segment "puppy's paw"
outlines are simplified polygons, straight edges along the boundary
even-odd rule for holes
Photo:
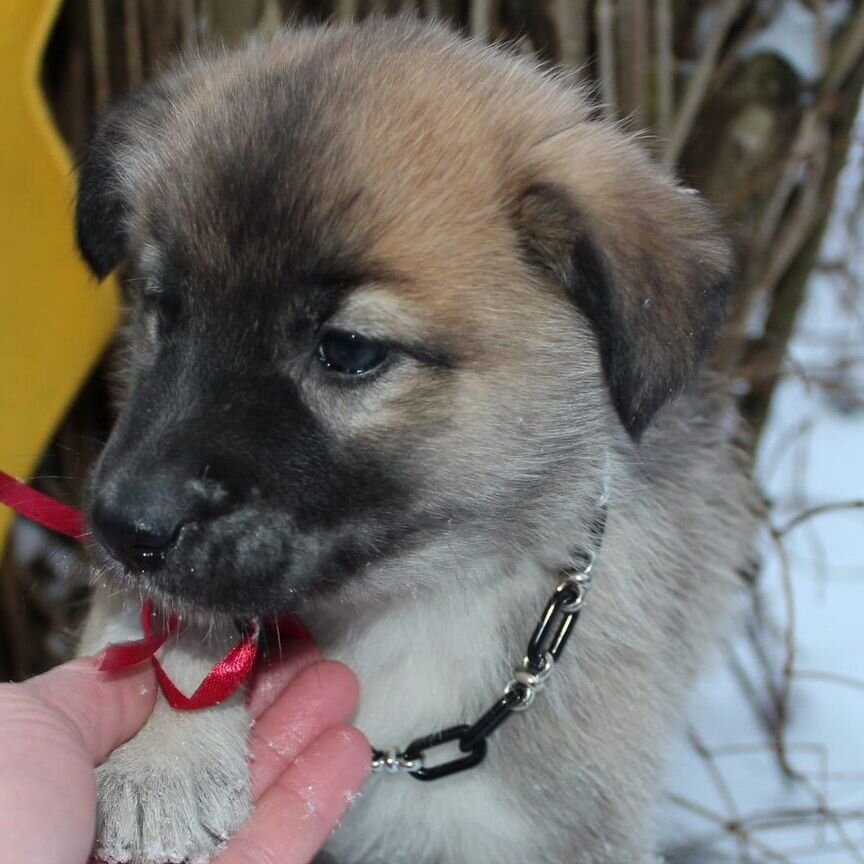
[[[202,864],[210,859],[247,818],[251,808],[250,776],[245,736],[231,741],[222,736],[216,740],[187,717],[177,717],[187,734],[177,736],[178,729],[172,727],[170,741],[160,740],[156,730],[148,726],[137,737],[121,747],[97,770],[98,792],[98,820],[96,857],[107,864],[163,864],[167,862],[186,862]]]

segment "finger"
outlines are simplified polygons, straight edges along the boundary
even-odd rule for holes
[[[343,726],[329,730],[314,742],[273,784],[258,804],[251,818],[229,845],[225,853],[217,859],[216,864],[308,864],[323,845],[355,798],[369,771],[369,745],[362,733],[351,727]]]
[[[312,642],[293,640],[280,646],[280,657],[271,661],[267,665],[256,670],[250,689],[248,700],[248,708],[253,717],[258,717],[277,700],[289,683],[305,668],[322,659],[321,651]]]
[[[327,729],[347,723],[356,709],[360,687],[355,676],[345,665],[330,661],[322,661],[307,667],[295,678],[276,702],[260,719],[253,734],[253,792],[257,799],[301,753]]]
[[[150,664],[144,664],[126,672],[108,675],[98,670],[93,659],[89,658],[70,662],[26,682],[21,686],[67,724],[80,738],[84,749],[94,764],[98,764],[114,749],[135,735],[145,723],[154,708],[156,696],[156,681]]]

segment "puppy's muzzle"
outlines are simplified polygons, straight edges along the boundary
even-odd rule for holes
[[[115,558],[132,570],[156,570],[163,564],[185,529],[194,524],[205,523],[229,511],[227,486],[215,478],[197,479],[161,472],[157,474],[129,476],[112,480],[97,492],[92,509],[92,520],[97,536]]]

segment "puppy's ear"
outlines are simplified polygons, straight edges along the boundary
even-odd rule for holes
[[[614,406],[630,435],[637,439],[659,408],[676,395],[694,375],[711,346],[724,317],[731,280],[731,256],[708,206],[696,195],[675,185],[632,142],[604,123],[586,122],[546,140],[532,151],[528,178],[519,195],[516,219],[529,259],[559,280],[596,329],[602,363]]]
[[[143,86],[104,111],[88,144],[78,168],[79,179],[76,206],[76,231],[79,250],[96,277],[101,280],[111,273],[125,258],[127,253],[127,230],[131,208],[136,164],[146,157],[150,141],[156,137],[171,103],[169,92],[162,83]]]

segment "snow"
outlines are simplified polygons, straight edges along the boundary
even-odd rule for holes
[[[823,513],[792,530],[784,538],[791,592],[785,589],[780,556],[770,536],[762,539],[765,563],[759,595],[774,626],[764,644],[774,681],[782,684],[787,627],[793,628],[795,651],[787,740],[789,763],[804,779],[787,779],[779,769],[774,747],[758,712],[767,705],[765,674],[742,624],[724,656],[718,657],[693,698],[688,726],[696,739],[681,735],[667,780],[668,799],[663,816],[669,847],[701,850],[669,859],[707,864],[712,861],[780,861],[837,864],[864,860],[864,588],[864,510]],[[852,155],[844,173],[838,205],[822,249],[822,261],[841,262],[851,270],[851,280],[821,274],[815,277],[792,344],[787,376],[779,388],[759,456],[757,476],[775,506],[774,525],[779,526],[809,507],[864,498],[864,403],[858,406],[820,383],[839,362],[845,362],[847,390],[864,402],[864,267],[864,228],[855,217],[856,195],[864,174],[864,119],[859,119]],[[734,665],[756,683],[761,702],[746,698]],[[748,841],[736,839],[726,828],[728,821],[744,824]]]
[[[800,0],[786,0],[766,27],[747,43],[741,53],[742,60],[769,52],[782,57],[805,82],[814,83],[823,74],[823,62],[814,34],[817,30],[818,22],[817,15]],[[829,0],[824,3],[825,21],[829,33],[841,23],[849,13],[851,5],[847,0]]]

